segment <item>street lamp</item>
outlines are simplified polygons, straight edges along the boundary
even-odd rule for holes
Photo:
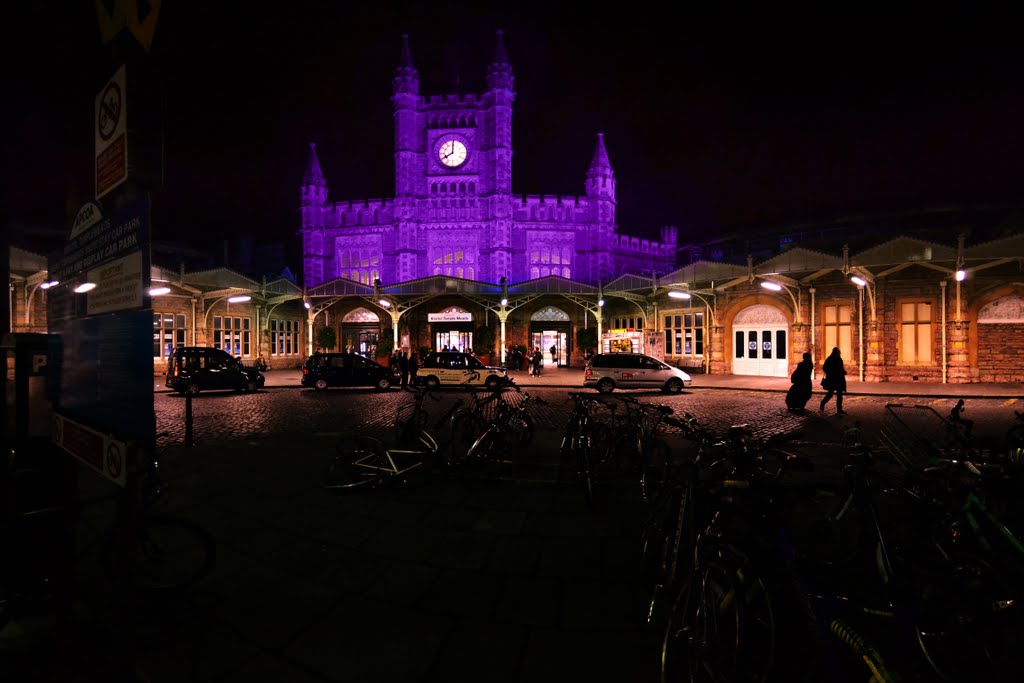
[[[152,287],[148,290],[149,296],[157,296],[169,294],[171,290],[169,287]]]
[[[762,280],[760,284],[763,288],[773,291],[782,291],[783,288],[782,285],[766,280]]]
[[[242,303],[247,302],[251,300],[251,295],[238,295],[227,298],[227,303]]]

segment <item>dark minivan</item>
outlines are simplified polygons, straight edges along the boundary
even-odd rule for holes
[[[314,353],[303,366],[301,384],[305,387],[312,387],[319,392],[330,387],[373,387],[380,390],[386,390],[401,381],[395,369],[383,366],[358,354],[357,353]]]
[[[174,350],[169,358],[165,384],[170,388],[181,393],[194,395],[206,390],[233,390],[241,392],[253,392],[263,387],[265,382],[264,374],[255,368],[244,366],[241,361],[222,350],[211,347],[181,347]]]

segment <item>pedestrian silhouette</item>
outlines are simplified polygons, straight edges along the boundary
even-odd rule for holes
[[[822,369],[825,376],[820,384],[827,392],[821,401],[819,408],[820,412],[824,412],[826,403],[835,395],[836,399],[837,415],[846,414],[842,407],[843,396],[847,389],[846,380],[846,372],[839,348],[835,346],[830,355],[823,364]]]
[[[406,390],[408,384],[410,364],[410,360],[406,352],[403,352],[399,357],[398,362],[401,379],[401,388]]]
[[[963,434],[964,438],[969,439],[973,428],[974,420],[964,418],[961,414],[964,409],[964,399],[959,399],[956,405],[951,409],[950,416],[950,420],[954,427],[959,427],[963,429]]]
[[[811,376],[813,365],[811,353],[803,353],[803,359],[794,370],[791,376],[792,385],[786,396],[787,409],[793,412],[803,413],[806,405],[813,392]]]
[[[533,376],[540,376],[543,362],[543,356],[542,352],[537,348],[534,353],[532,358],[533,366]]]

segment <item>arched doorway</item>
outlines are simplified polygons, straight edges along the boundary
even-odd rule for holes
[[[356,308],[349,312],[343,317],[341,325],[340,346],[343,351],[357,353],[369,358],[374,358],[379,339],[380,329],[379,317],[374,313],[364,308]]]
[[[457,306],[451,306],[439,312],[433,313],[428,313],[428,317],[435,351],[447,350],[463,352],[470,352],[473,348],[473,314]]]
[[[1024,296],[1013,294],[996,299],[984,305],[978,312],[977,347],[978,380],[982,382],[1016,382],[1024,380],[1024,369],[1020,364],[1018,355],[1013,350],[1024,349]]]
[[[534,348],[540,348],[544,356],[544,364],[566,365],[569,363],[571,322],[567,313],[561,309],[553,306],[547,306],[534,312],[530,320],[530,345]]]
[[[763,304],[756,304],[740,310],[733,322],[734,347],[733,352],[733,374],[784,377],[788,376],[788,321],[781,311],[771,306]]]

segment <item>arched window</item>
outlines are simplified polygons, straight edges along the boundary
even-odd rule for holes
[[[438,189],[436,184],[432,184],[431,187],[431,194],[437,194],[437,189]]]
[[[468,192],[471,194],[475,194],[475,183],[471,182],[468,185]]]
[[[473,267],[469,267],[467,270],[467,278],[471,280],[475,278],[474,269]]]
[[[541,275],[542,277],[551,275],[549,267],[543,267],[541,270]]]
[[[461,194],[465,194],[466,190],[466,186],[465,182],[460,182],[459,185],[459,191]]]

